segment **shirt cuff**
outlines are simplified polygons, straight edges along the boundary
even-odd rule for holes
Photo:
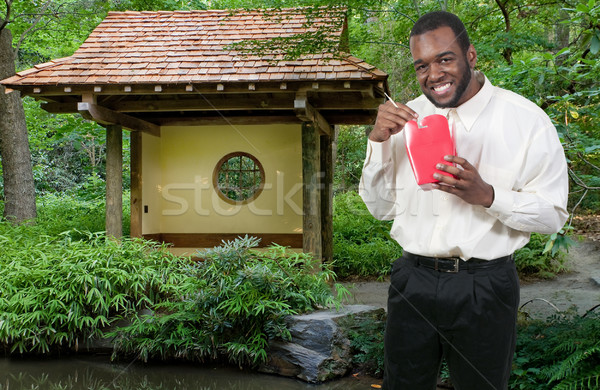
[[[486,209],[489,214],[497,218],[503,215],[508,215],[512,214],[514,201],[512,191],[496,187],[494,187],[494,200],[491,206]]]
[[[369,162],[378,162],[382,164],[391,161],[391,136],[388,140],[381,142],[377,142],[369,140],[368,139],[367,152]]]

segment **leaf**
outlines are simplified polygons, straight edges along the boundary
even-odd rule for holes
[[[593,54],[597,54],[600,50],[600,40],[596,34],[594,34],[591,39],[590,48],[591,53]]]
[[[576,6],[576,10],[579,12],[584,13],[588,13],[590,9],[589,7],[582,3],[580,3]]]
[[[552,249],[554,245],[554,240],[548,240],[546,243],[546,244],[542,253],[543,254],[547,253],[552,250]]]

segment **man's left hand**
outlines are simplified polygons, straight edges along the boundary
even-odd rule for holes
[[[492,186],[484,181],[479,174],[476,168],[465,159],[457,156],[444,156],[446,161],[460,165],[463,169],[453,166],[442,164],[435,166],[438,170],[446,172],[452,175],[451,177],[437,173],[433,177],[441,182],[437,184],[434,184],[434,188],[457,196],[470,204],[490,207],[494,199],[494,190]]]

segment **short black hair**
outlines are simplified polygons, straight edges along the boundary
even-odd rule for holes
[[[434,11],[421,16],[414,25],[410,33],[410,37],[417,36],[437,29],[441,27],[450,27],[453,31],[456,37],[458,43],[462,50],[466,53],[470,45],[470,40],[468,34],[464,25],[460,18],[454,14],[444,11]]]

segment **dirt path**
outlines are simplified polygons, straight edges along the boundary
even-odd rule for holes
[[[527,313],[536,318],[544,318],[554,313],[558,310],[563,311],[576,308],[577,312],[582,315],[600,303],[600,242],[589,240],[578,242],[571,247],[567,256],[570,272],[565,273],[552,280],[522,281],[521,286],[521,299],[522,311]]]
[[[593,307],[600,304],[600,242],[588,239],[574,243],[567,255],[567,262],[570,272],[564,273],[551,280],[526,280],[521,282],[521,301],[522,311],[531,317],[544,319],[558,310],[564,311],[576,306],[578,313],[583,314]],[[352,293],[354,298],[349,303],[366,304],[385,308],[386,304],[389,279],[381,281],[345,283]],[[600,312],[600,307],[596,310]]]

